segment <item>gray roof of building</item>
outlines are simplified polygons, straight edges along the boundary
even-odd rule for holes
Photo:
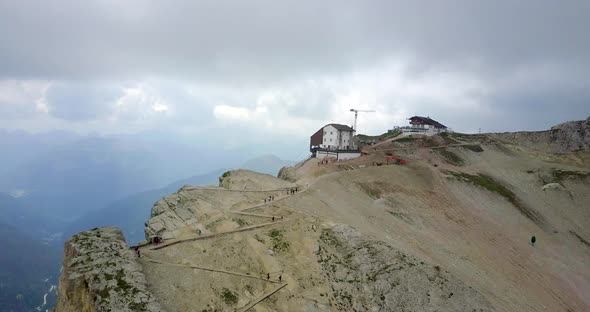
[[[412,117],[408,119],[413,120],[414,120],[422,122],[422,123],[434,126],[438,128],[447,128],[446,126],[434,120],[429,117],[415,116]]]
[[[338,130],[341,131],[354,131],[354,129],[349,126],[341,124],[332,123],[327,125],[332,126]]]

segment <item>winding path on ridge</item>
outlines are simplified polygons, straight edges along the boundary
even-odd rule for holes
[[[269,215],[257,213],[249,213],[245,211],[257,208],[264,208],[271,207],[271,205],[305,192],[309,189],[307,188],[298,187],[300,190],[292,194],[280,196],[274,200],[265,202],[261,204],[257,204],[236,210],[230,210],[226,213],[257,217],[270,218],[282,218],[272,222],[257,223],[253,225],[240,227],[236,229],[205,235],[195,235],[197,236],[181,239],[174,239],[163,242],[148,249],[151,251],[156,251],[174,245],[185,242],[201,240],[217,237],[224,235],[257,229],[261,228],[285,223],[292,220],[284,218],[280,216]],[[265,293],[244,306],[235,310],[237,311],[247,311],[288,285],[287,282],[273,281],[263,277],[259,277],[255,274],[235,272],[222,269],[212,268],[194,265],[174,263],[157,260],[150,257],[144,257],[144,261],[159,265],[163,265],[183,268],[196,269],[209,272],[233,275],[245,278],[256,279],[275,284],[280,284],[279,286]],[[219,191],[242,192],[270,193],[275,192],[289,192],[291,188],[285,188],[270,190],[235,190],[219,188],[188,187],[184,190],[214,190]],[[146,247],[148,244],[136,247]],[[150,254],[151,257],[156,254]]]

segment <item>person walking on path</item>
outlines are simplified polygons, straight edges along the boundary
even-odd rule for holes
[[[267,273],[267,280],[271,279],[270,278],[270,273]]]
[[[279,275],[279,282],[282,282],[282,275]]]
[[[531,243],[534,248],[536,241],[536,237],[533,235],[531,238]]]
[[[135,246],[135,251],[138,257],[141,257],[140,252],[140,250],[138,246],[136,248]]]

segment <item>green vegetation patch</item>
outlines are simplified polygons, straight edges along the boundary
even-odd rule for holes
[[[384,194],[396,191],[391,184],[381,181],[373,181],[371,182],[357,182],[357,185],[370,197],[374,199],[380,199]]]
[[[370,197],[374,199],[376,199],[380,198],[383,192],[382,191],[378,186],[373,183],[358,183],[359,187]]]
[[[227,171],[223,173],[219,178],[219,185],[221,188],[221,184],[223,180],[223,179],[229,176],[230,176],[231,172],[232,171]]]
[[[245,226],[249,224],[243,219],[241,218],[234,218],[233,220],[240,226]]]
[[[450,137],[466,141],[481,141],[488,140],[487,136],[483,134],[471,134],[452,132],[454,133],[449,133]]]
[[[395,142],[404,143],[408,143],[413,142],[417,140],[417,138],[411,137],[406,137],[402,138],[395,140]]]
[[[254,237],[257,241],[264,244],[265,242],[265,240],[257,234],[255,234]]]
[[[456,154],[453,152],[449,151],[446,149],[437,149],[436,151],[450,164],[457,166],[461,166],[464,164],[464,160]]]
[[[334,232],[330,229],[324,229],[321,235],[320,236],[320,240],[330,246],[336,247],[340,247],[342,245],[340,241],[336,236]]]
[[[587,178],[590,176],[590,172],[577,171],[563,170],[559,169],[555,169],[552,171],[552,175],[557,182],[559,183],[567,179],[571,180],[576,179],[582,180]]]
[[[226,305],[234,305],[238,303],[238,298],[237,294],[226,288],[223,288],[222,293],[221,291],[221,296]]]
[[[542,216],[536,211],[525,206],[517,197],[515,193],[498,181],[487,175],[480,173],[476,175],[473,175],[466,173],[447,171],[446,173],[450,174],[455,179],[481,187],[493,193],[495,193],[503,197],[519,210],[519,212],[528,218],[536,224],[542,226],[545,222]]]
[[[448,132],[444,132],[439,135],[444,141],[444,144],[447,145],[452,144],[456,144],[460,143],[460,142],[453,138],[452,138]]]
[[[284,236],[284,230],[272,229],[268,234],[268,235],[271,239],[272,244],[272,248],[274,252],[283,252],[288,250],[289,248],[289,244],[286,240]]]
[[[471,145],[462,145],[461,147],[465,148],[466,149],[471,150],[471,151],[479,153],[484,151],[480,144],[473,144]]]
[[[393,131],[384,133],[380,135],[375,136],[371,136],[363,134],[359,134],[355,137],[360,141],[373,141],[373,140],[377,141],[381,141],[387,139],[394,138],[400,135],[402,131],[396,130]]]

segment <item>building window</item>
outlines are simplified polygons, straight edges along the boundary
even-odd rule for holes
[[[331,130],[330,133],[331,136],[333,134]]]
[[[330,142],[332,142],[332,139],[330,139]]]

